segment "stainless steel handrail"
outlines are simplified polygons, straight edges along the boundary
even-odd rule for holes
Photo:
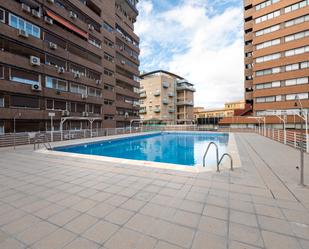
[[[206,165],[206,156],[208,152],[211,145],[214,145],[216,148],[216,159],[217,167],[217,171],[219,171],[219,149],[216,143],[212,142],[211,141],[208,145],[208,146],[204,154],[203,159],[203,167],[207,166]]]
[[[230,159],[231,164],[230,165],[231,168],[230,168],[232,172],[234,170],[233,165],[233,159],[231,155],[227,153],[224,153],[221,157],[218,163],[218,165],[217,169],[219,169],[219,165],[220,165],[222,161],[225,156],[229,157]]]

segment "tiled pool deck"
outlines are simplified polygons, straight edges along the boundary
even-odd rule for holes
[[[0,149],[0,249],[26,248],[37,249],[179,249],[191,248],[196,249],[252,249],[256,248],[279,249],[309,249],[309,188],[299,187],[299,173],[295,168],[298,163],[299,152],[291,148],[254,134],[235,134],[235,138],[243,165],[232,172],[225,170],[220,173],[212,172],[186,172],[99,161],[90,159],[70,157],[61,158],[56,155],[33,152],[32,146],[19,147],[15,152],[11,149]],[[306,154],[306,173],[305,182],[309,184],[309,156]]]

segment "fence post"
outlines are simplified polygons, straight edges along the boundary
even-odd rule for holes
[[[294,134],[294,147],[297,148],[297,135],[295,131]]]
[[[308,139],[308,135],[306,132],[306,151],[308,154],[309,150],[309,146]]]

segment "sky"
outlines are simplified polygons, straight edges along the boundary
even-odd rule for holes
[[[207,108],[211,108],[222,107],[225,102],[243,100],[243,66],[243,24],[242,1],[238,0],[140,0],[138,6],[139,14],[135,28],[136,33],[140,36],[140,46],[141,52],[140,57],[141,63],[140,70],[147,72],[160,69],[170,71],[183,77],[195,85],[196,89],[195,98],[195,106],[201,106]]]

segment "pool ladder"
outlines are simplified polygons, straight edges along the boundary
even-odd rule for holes
[[[213,142],[210,142],[204,154],[203,159],[203,167],[207,166],[206,165],[206,157],[209,150],[212,144],[213,145],[214,145],[216,149],[216,160],[217,172],[220,172],[220,170],[219,166],[224,158],[225,157],[229,157],[230,159],[230,168],[232,172],[233,170],[233,159],[231,155],[227,153],[224,153],[221,157],[219,161],[219,149],[217,144]]]

